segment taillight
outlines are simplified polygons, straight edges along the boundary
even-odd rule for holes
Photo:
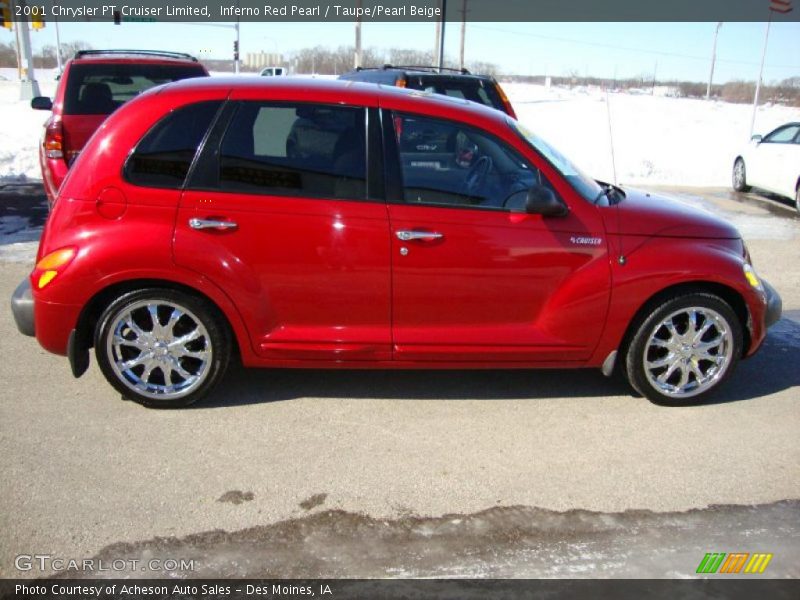
[[[53,119],[46,126],[44,141],[45,157],[52,159],[63,158],[64,154],[63,141],[63,127],[60,119]]]
[[[48,254],[39,260],[36,265],[32,274],[32,279],[35,284],[37,289],[41,290],[52,282],[73,260],[77,253],[77,249],[71,246],[62,248]]]
[[[517,118],[516,114],[507,96],[502,88],[499,84],[495,83],[496,88],[502,102],[506,109],[507,114],[515,119]]]
[[[407,84],[406,78],[401,76],[396,81],[394,86],[404,88],[408,85]]]

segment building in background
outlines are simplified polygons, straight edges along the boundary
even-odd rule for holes
[[[282,54],[274,52],[250,52],[246,53],[244,60],[244,66],[249,70],[259,70],[267,66],[282,65],[283,63],[283,58]]]

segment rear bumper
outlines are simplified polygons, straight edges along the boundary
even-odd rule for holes
[[[30,336],[35,336],[34,307],[34,301],[29,280],[26,277],[18,286],[12,294],[11,303],[12,312],[18,329],[23,335]]]
[[[769,328],[780,319],[782,312],[782,299],[776,290],[766,281],[762,280],[762,283],[765,289],[767,305],[765,315],[765,328]]]

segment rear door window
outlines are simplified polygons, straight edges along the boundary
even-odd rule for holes
[[[172,65],[161,64],[89,63],[85,64],[75,63],[70,67],[64,101],[64,115],[107,115],[124,103],[151,87],[183,79],[207,75],[201,66],[180,64]]]
[[[182,187],[198,149],[222,102],[218,101],[198,103],[179,108],[167,115],[146,134],[128,160],[125,167],[125,177],[131,183],[141,186],[174,189]]]
[[[366,132],[365,109],[361,108],[325,105],[242,102],[232,119],[222,140],[219,163],[219,187],[225,190],[261,194],[337,198],[363,199],[366,195]]]

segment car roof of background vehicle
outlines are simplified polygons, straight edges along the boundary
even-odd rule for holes
[[[486,79],[492,79],[489,75],[471,73],[467,68],[458,69],[442,67],[418,65],[399,65],[385,64],[379,67],[357,67],[344,75],[352,75],[367,71],[373,71],[394,72],[444,77]]]
[[[370,106],[381,106],[424,113],[429,112],[438,116],[444,116],[450,113],[468,118],[489,121],[496,125],[504,126],[508,115],[493,108],[477,103],[432,92],[402,88],[394,86],[347,80],[314,79],[310,78],[212,77],[179,80],[153,89],[151,93],[191,95],[193,91],[216,92],[227,95],[232,99],[263,99],[262,92],[269,90],[275,101],[288,100],[299,102],[332,102]],[[412,109],[412,102],[418,105],[420,110]]]
[[[72,61],[79,61],[82,63],[95,63],[100,62],[104,63],[115,62],[158,63],[185,63],[200,64],[196,58],[190,55],[185,53],[122,49],[116,49],[112,50],[83,50],[76,52]]]

